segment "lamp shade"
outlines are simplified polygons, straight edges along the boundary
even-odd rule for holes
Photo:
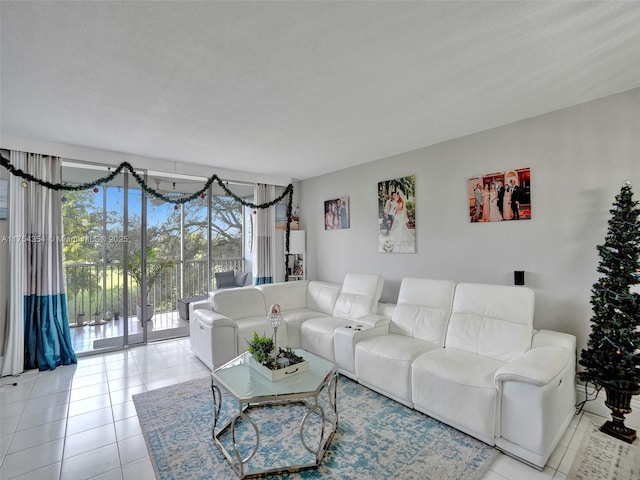
[[[301,230],[290,230],[289,250],[288,254],[303,254],[305,251],[305,231]]]

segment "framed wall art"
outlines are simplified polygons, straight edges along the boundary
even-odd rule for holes
[[[345,196],[333,199],[324,201],[324,226],[325,230],[334,230],[350,228],[349,196]]]
[[[405,177],[379,182],[378,187],[378,251],[382,253],[416,253],[415,192],[415,175]]]
[[[532,218],[531,190],[531,180],[530,167],[485,174],[469,178],[468,183],[469,221],[475,223],[527,220]]]
[[[286,230],[287,220],[287,204],[276,204],[276,229]],[[290,230],[299,230],[299,218],[298,207],[292,207],[292,212]]]

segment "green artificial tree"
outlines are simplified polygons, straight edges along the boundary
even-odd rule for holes
[[[640,283],[640,231],[638,202],[634,201],[631,183],[626,181],[615,198],[604,244],[597,247],[601,260],[597,270],[601,275],[592,288],[591,304],[593,312],[590,335],[586,349],[582,350],[579,364],[586,369],[577,374],[580,379],[605,389],[607,395],[606,406],[612,410],[612,421],[608,421],[600,428],[603,432],[631,443],[636,439],[636,431],[624,426],[624,415],[631,412],[630,404],[632,396],[640,393],[640,294],[631,291],[631,287]]]

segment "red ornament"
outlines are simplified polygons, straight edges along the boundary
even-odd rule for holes
[[[201,195],[201,199],[205,199],[206,198],[206,194],[204,193],[202,194]]]
[[[94,187],[93,191],[94,193],[98,193],[99,192],[99,188],[98,187]]]
[[[178,210],[179,208],[180,207],[176,204],[175,206],[174,204],[174,210]]]

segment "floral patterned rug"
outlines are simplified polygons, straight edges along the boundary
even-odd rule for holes
[[[339,421],[336,433],[319,468],[265,477],[283,479],[366,479],[481,480],[499,454],[497,450],[442,423],[374,392],[342,376],[338,381],[337,400]],[[237,479],[237,475],[212,439],[213,404],[209,377],[135,395],[133,399],[157,478],[161,480],[214,479]],[[306,411],[306,407],[289,405],[250,409],[249,414],[259,427],[260,447],[249,463],[252,470],[292,463],[304,463],[315,458],[299,445],[300,423]],[[239,421],[235,435],[243,457],[250,454],[255,444],[255,433],[247,421]],[[310,444],[322,434],[320,415],[311,414],[304,428],[305,440]],[[237,412],[237,404],[231,402],[223,392],[224,400],[220,411],[223,422]],[[330,409],[326,393],[322,391],[319,402],[328,417]],[[222,437],[222,442],[232,451],[230,434]]]
[[[585,435],[567,476],[567,480],[640,480],[640,447],[638,439],[633,445],[601,432],[598,426],[594,425],[589,435]]]

